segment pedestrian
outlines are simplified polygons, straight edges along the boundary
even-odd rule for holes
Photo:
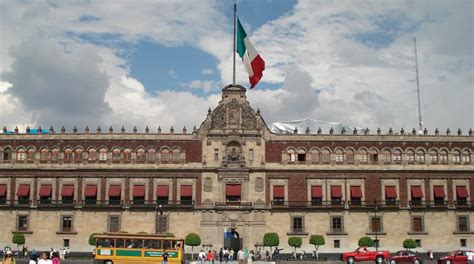
[[[430,261],[430,263],[432,263],[434,258],[432,250],[430,250],[432,249],[428,250],[427,255],[428,253],[428,258]]]
[[[52,264],[52,261],[50,260],[48,256],[49,256],[48,252],[42,252],[40,259],[38,260],[38,264]]]
[[[225,248],[224,253],[224,257],[223,255],[225,263],[228,263],[229,259],[229,253],[230,255],[229,250],[228,248]]]
[[[52,264],[60,264],[61,260],[60,262],[60,256],[59,252],[55,252],[53,253]]]
[[[11,250],[7,250],[5,253],[3,260],[3,262],[1,263],[8,264],[16,264],[16,260],[14,259],[13,254]]]
[[[233,249],[231,247],[229,254],[230,261],[233,261],[235,256],[235,253]]]
[[[38,258],[36,254],[31,254],[30,259],[31,260],[27,263],[30,264],[37,264],[38,262]]]
[[[164,249],[162,257],[163,259],[162,264],[166,264],[168,263],[168,259],[169,255],[166,251],[166,249]]]
[[[23,248],[23,257],[26,258],[28,257],[28,248],[29,247],[25,246]]]
[[[224,254],[224,252],[223,248],[220,248],[219,253],[219,262],[222,263]]]
[[[213,263],[214,261],[214,256],[211,250],[208,250],[207,257],[208,264],[209,263]]]
[[[201,250],[198,256],[198,258],[201,264],[204,264],[206,259],[206,255],[203,250]]]
[[[237,259],[239,264],[244,264],[244,259],[245,259],[243,250],[241,248],[237,253]]]
[[[465,253],[467,254],[467,256],[468,264],[474,264],[474,252],[470,251]]]

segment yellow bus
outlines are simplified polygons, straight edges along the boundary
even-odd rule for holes
[[[184,263],[184,240],[156,235],[140,234],[114,233],[107,233],[102,235],[96,235],[96,243],[94,263],[99,264],[119,264],[124,263],[131,264],[135,263],[139,264],[146,263],[161,263],[164,250],[169,254],[168,263]]]

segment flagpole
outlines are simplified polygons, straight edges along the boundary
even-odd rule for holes
[[[236,65],[236,26],[236,20],[237,4],[237,0],[234,0],[234,4],[233,9],[234,13],[233,22],[233,83],[232,83],[235,87],[236,77],[236,69],[235,71]]]

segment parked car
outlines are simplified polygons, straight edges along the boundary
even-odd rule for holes
[[[449,254],[438,259],[438,264],[456,264],[460,263],[465,264],[469,262],[467,262],[468,256],[468,254],[474,254],[474,252],[473,252],[469,250],[456,250],[449,253]]]
[[[404,263],[415,264],[421,264],[422,262],[422,258],[417,252],[406,250],[403,250],[396,252],[396,254],[387,259],[387,263],[392,264],[400,264]]]
[[[352,263],[360,261],[374,261],[377,263],[383,263],[386,259],[390,257],[390,252],[385,250],[386,251],[376,250],[372,250],[368,247],[360,247],[355,250],[356,251],[343,253],[341,256],[341,260],[348,263]]]

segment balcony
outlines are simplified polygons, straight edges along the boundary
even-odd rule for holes
[[[416,201],[411,200],[413,201],[409,201],[410,208],[413,209],[424,209],[428,208],[433,209],[447,209],[448,207],[448,201],[442,200],[444,201],[422,201],[414,200]]]
[[[340,200],[328,201],[281,201],[275,200],[271,202],[272,209],[273,208],[311,208],[316,209],[320,208],[329,209],[343,209],[345,204],[345,202]]]
[[[252,202],[234,201],[227,201],[225,202],[215,202],[215,208],[218,209],[252,209]]]
[[[81,205],[83,209],[84,208],[96,209],[101,208],[113,208],[117,209],[118,208],[122,208],[124,203],[123,202],[122,200],[110,200],[112,201],[106,200],[83,200]]]
[[[9,208],[14,207],[20,209],[25,208],[30,208],[32,204],[32,201],[30,200],[3,200],[0,204],[0,208]]]
[[[461,209],[468,209],[473,207],[473,205],[470,201],[464,200],[458,200],[454,201],[454,204],[456,208]]]
[[[47,201],[42,200],[38,200],[37,203],[37,207],[42,209],[51,208],[74,208],[76,205],[76,201],[74,200],[45,200]]]
[[[377,206],[377,209],[398,209],[399,207],[399,201],[391,200],[386,200],[384,201],[348,201],[348,205],[349,209],[374,209],[375,211],[375,206]]]

